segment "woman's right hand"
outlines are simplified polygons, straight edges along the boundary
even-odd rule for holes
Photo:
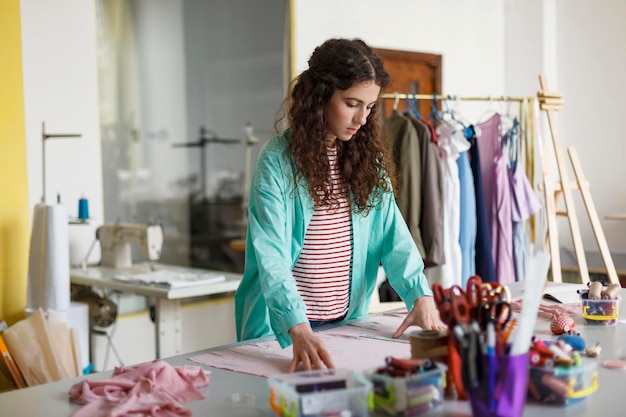
[[[330,355],[321,339],[314,333],[309,323],[301,323],[292,327],[289,331],[292,340],[293,348],[293,358],[289,367],[288,372],[303,371],[307,371],[315,369],[335,368]]]

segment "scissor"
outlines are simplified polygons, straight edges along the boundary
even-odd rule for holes
[[[460,323],[465,325],[469,325],[472,316],[470,308],[470,303],[466,294],[459,285],[454,285],[449,288],[449,294],[452,313],[452,317],[454,322],[453,324],[457,324]]]
[[[444,289],[442,285],[438,283],[434,283],[432,286],[433,293],[435,302],[438,308],[441,320],[445,323],[450,327],[453,322],[452,312],[451,301],[449,294],[449,290]]]
[[[447,338],[448,356],[448,367],[449,371],[448,378],[448,387],[454,386],[459,399],[467,399],[467,393],[464,387],[464,381],[462,369],[462,362],[460,357],[459,342],[455,343],[457,339],[453,332],[456,326],[456,322],[459,318],[464,321],[464,316],[456,313],[453,306],[451,289],[444,289],[439,283],[433,283],[432,288],[435,301],[438,308],[441,320],[448,325],[449,333],[449,337]],[[464,302],[461,300],[457,300],[453,303],[458,304]],[[466,303],[468,301],[463,297]]]
[[[481,294],[482,283],[482,279],[477,275],[472,275],[468,280],[466,284],[466,297],[469,304],[471,316],[476,317],[476,311],[479,305],[483,302]]]
[[[489,283],[482,283],[480,290],[480,297],[483,303],[490,303],[496,301],[502,301],[510,303],[511,301],[510,291],[507,286],[496,283],[491,282]]]
[[[479,310],[477,316],[481,328],[486,329],[488,323],[493,323],[496,331],[498,333],[503,329],[510,320],[512,316],[512,312],[511,303],[504,301],[495,301],[483,304]]]
[[[451,330],[455,340],[455,346],[460,356],[462,365],[461,374],[461,378],[465,391],[476,387],[482,378],[480,366],[478,365],[480,350],[480,329],[471,310],[471,304],[466,293],[458,286],[452,286],[449,290],[450,301],[452,310],[452,315],[455,322]]]

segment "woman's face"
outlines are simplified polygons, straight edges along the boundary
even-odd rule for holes
[[[325,110],[327,122],[327,131],[326,138],[329,145],[333,145],[336,139],[344,141],[350,140],[357,132],[359,128],[367,122],[367,118],[376,102],[381,89],[373,80],[361,83],[357,83],[346,90],[336,90],[333,94]]]

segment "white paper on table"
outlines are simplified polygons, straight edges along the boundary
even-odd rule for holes
[[[216,283],[225,281],[225,275],[212,273],[181,272],[175,271],[160,270],[146,273],[134,274],[115,274],[113,278],[117,280],[142,284],[163,286],[173,288],[178,288]]]

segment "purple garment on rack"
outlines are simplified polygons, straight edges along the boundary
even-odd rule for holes
[[[493,224],[493,215],[492,210],[495,191],[495,182],[494,178],[495,172],[494,159],[500,152],[500,148],[502,143],[501,118],[500,114],[494,113],[488,120],[477,125],[478,131],[478,147],[480,154],[480,166],[484,198],[487,212],[489,226]],[[492,234],[495,232],[490,228]]]
[[[513,233],[512,210],[512,201],[509,177],[508,162],[508,157],[500,152],[495,155],[493,162],[494,166],[494,185],[493,189],[494,193],[494,197],[492,209],[492,221],[491,225],[492,237],[492,250],[496,275],[499,283],[507,285],[516,282],[516,276],[513,255]]]
[[[515,166],[509,170],[510,181],[513,199],[512,210],[512,220],[515,222],[520,222],[528,220],[531,216],[535,214],[541,209],[541,205],[532,187],[528,178],[518,164],[515,164]]]

